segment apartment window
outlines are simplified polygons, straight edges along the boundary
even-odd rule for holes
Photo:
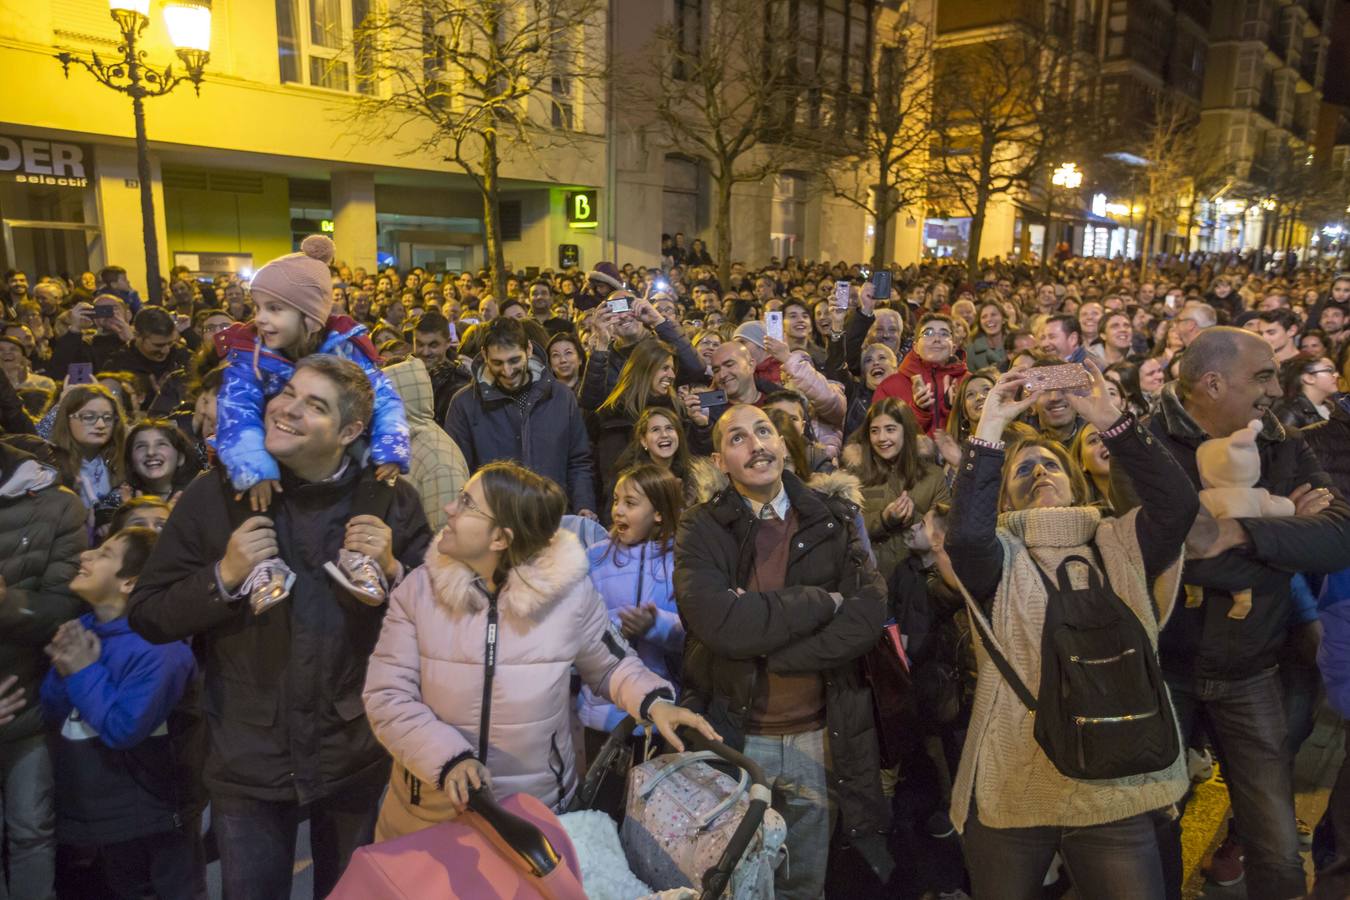
[[[370,12],[371,0],[276,0],[280,76],[283,82],[304,84],[335,90],[374,93],[375,86],[369,77],[373,74],[373,55],[370,48],[358,45],[355,39],[356,30]]]
[[[696,59],[701,52],[701,43],[703,27],[703,0],[675,0],[674,15],[674,23],[681,57],[675,61],[674,78],[685,80],[692,74],[686,70],[685,58]]]

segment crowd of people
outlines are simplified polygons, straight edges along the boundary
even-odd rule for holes
[[[720,283],[705,247],[664,243],[662,263],[512,273],[499,296],[483,273],[349,268],[320,235],[246,279],[171,271],[158,306],[144,301],[118,266],[76,275],[5,273],[0,333],[0,897],[205,897],[205,864],[218,857],[226,900],[289,898],[300,824],[308,819],[316,899],[332,891],[355,849],[455,818],[477,789],[530,794],[562,813],[585,767],[626,716],[678,751],[683,727],[741,748],[764,768],[789,830],[776,895],[1040,899],[1069,884],[1091,899],[1181,897],[1183,813],[1196,783],[1221,766],[1233,809],[1225,840],[1203,863],[1206,877],[1264,900],[1306,896],[1302,849],[1312,841],[1318,898],[1350,897],[1350,769],[1342,771],[1321,823],[1295,818],[1293,762],[1323,703],[1350,717],[1350,278],[1316,264],[1266,273],[1239,256],[1158,257],[1143,280],[1136,260],[1067,259],[1046,272],[991,259],[979,278],[939,261],[882,270],[785,258]],[[880,677],[876,654],[902,656],[903,686]]]

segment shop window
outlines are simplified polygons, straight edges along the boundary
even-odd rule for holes
[[[367,41],[358,39],[358,29],[370,12],[371,0],[276,0],[280,76],[283,82],[304,84],[339,91],[375,93],[373,52]]]

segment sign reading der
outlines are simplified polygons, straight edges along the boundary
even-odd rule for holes
[[[90,185],[86,168],[86,150],[82,145],[37,139],[11,137],[0,135],[0,177],[10,176],[16,183],[81,188]]]

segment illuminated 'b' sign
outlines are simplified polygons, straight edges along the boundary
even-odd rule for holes
[[[567,220],[570,227],[577,228],[594,228],[598,226],[598,212],[597,191],[593,190],[568,192],[566,196]]]

